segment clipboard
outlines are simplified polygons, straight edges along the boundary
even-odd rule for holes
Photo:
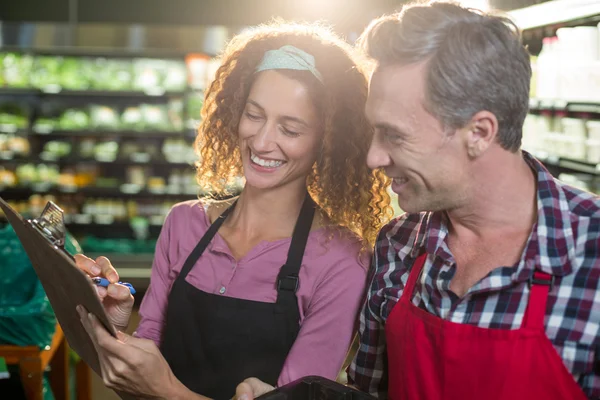
[[[83,305],[89,312],[93,313],[104,326],[110,334],[116,337],[116,331],[109,321],[104,309],[97,296],[96,291],[89,279],[76,265],[74,259],[60,246],[64,244],[64,223],[62,210],[50,201],[39,219],[26,220],[20,215],[0,197],[0,207],[14,230],[27,254],[53,308],[57,319],[71,348],[101,377],[101,370],[98,355],[92,342],[80,321],[80,317],[76,310],[76,305]],[[125,393],[116,392],[124,400],[133,400],[135,397]]]

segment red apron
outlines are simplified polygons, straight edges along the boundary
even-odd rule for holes
[[[409,275],[407,284],[399,301],[394,307],[386,323],[389,381],[389,400],[439,400],[492,399],[529,400],[535,399],[554,400],[583,400],[588,399],[566,367],[545,333],[544,322],[549,285],[533,283],[522,326],[517,330],[489,329],[443,320],[412,304],[411,300],[416,282],[422,271],[426,258],[426,253],[417,259]],[[535,271],[535,280],[548,280],[550,275]]]

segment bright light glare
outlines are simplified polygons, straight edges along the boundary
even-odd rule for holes
[[[489,11],[490,9],[490,4],[489,0],[459,0],[459,3],[463,6],[472,8],[477,9],[483,11]]]

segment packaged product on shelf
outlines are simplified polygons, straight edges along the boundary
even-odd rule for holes
[[[74,192],[80,187],[77,182],[75,170],[72,168],[64,168],[59,175],[57,184],[63,191]]]
[[[7,134],[5,140],[5,149],[11,156],[20,157],[24,157],[29,155],[31,150],[30,142],[27,138],[13,135],[14,134]],[[0,151],[2,151],[2,138],[1,140],[2,134],[0,134]]]
[[[210,58],[203,54],[189,54],[186,58],[186,63],[188,76],[188,80],[191,88],[199,90],[204,90],[207,86],[207,80],[208,66]]]
[[[94,90],[120,91],[127,91],[132,89],[133,72],[131,60],[129,60],[98,58],[93,61],[93,70],[94,72],[91,79],[91,84]]]
[[[91,60],[87,58],[75,57],[68,57],[63,59],[63,61],[60,67],[60,78],[59,82],[62,88],[70,90],[77,90],[82,91],[90,88],[90,79],[93,73]]]
[[[31,74],[31,83],[33,87],[46,91],[53,92],[60,91],[60,72],[62,65],[63,59],[62,57],[48,56],[36,56],[34,62],[33,70]]]
[[[587,153],[587,160],[589,163],[598,164],[600,165],[600,140],[596,139],[589,139],[586,141]]]
[[[586,159],[586,143],[585,143],[587,136],[585,121],[583,118],[562,118],[562,129],[564,137],[564,146],[560,146],[561,154],[559,155],[566,157],[582,161]]]
[[[166,189],[166,185],[165,181],[163,177],[156,176],[152,176],[148,178],[147,184],[147,188],[149,192],[156,194],[161,194],[165,193]]]
[[[18,181],[17,177],[14,171],[5,168],[1,166],[0,167],[0,188],[13,187],[17,185]]]
[[[120,117],[116,109],[112,107],[101,105],[90,105],[90,125],[92,129],[97,129],[116,130],[120,129]]]
[[[25,88],[30,87],[30,78],[33,67],[34,60],[32,56],[24,54],[19,54],[10,52],[8,53],[0,53],[0,72],[2,76],[3,86],[15,88]]]
[[[90,125],[90,118],[87,111],[82,109],[68,109],[63,112],[63,114],[59,117],[57,127],[62,130],[82,130],[89,129]]]
[[[138,166],[129,166],[126,170],[126,183],[135,185],[139,187],[144,187],[146,184],[146,178],[147,174],[145,168]]]
[[[536,60],[537,77],[536,88],[536,95],[540,98],[548,98],[550,99],[559,97],[557,85],[557,76],[559,71],[557,67],[558,59],[558,38],[554,37],[547,37],[543,39],[542,49]]]
[[[578,26],[570,28],[565,27],[557,29],[558,44],[556,60],[558,64],[553,67],[559,69],[556,83],[558,87],[558,92],[561,99],[573,101],[600,101],[600,55],[598,49],[599,38],[597,28],[585,26]]]
[[[121,119],[121,125],[123,129],[127,129],[139,131],[143,131],[145,128],[145,122],[143,116],[142,109],[138,106],[131,106],[126,108],[122,114]]]
[[[586,126],[588,134],[588,139],[592,140],[596,140],[600,141],[600,120],[590,120],[586,122]]]

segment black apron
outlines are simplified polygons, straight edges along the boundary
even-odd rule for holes
[[[215,399],[230,399],[235,393],[235,387],[246,378],[254,377],[275,386],[286,358],[298,334],[300,316],[296,294],[299,283],[298,275],[315,211],[315,204],[307,194],[295,226],[286,262],[282,267],[274,284],[277,288],[277,299],[275,303],[246,300],[203,292],[185,281],[186,276],[198,260],[226,218],[235,207],[235,203],[230,207],[213,223],[188,257],[169,294],[165,328],[162,336],[161,351],[176,377],[189,389],[199,394]]]

